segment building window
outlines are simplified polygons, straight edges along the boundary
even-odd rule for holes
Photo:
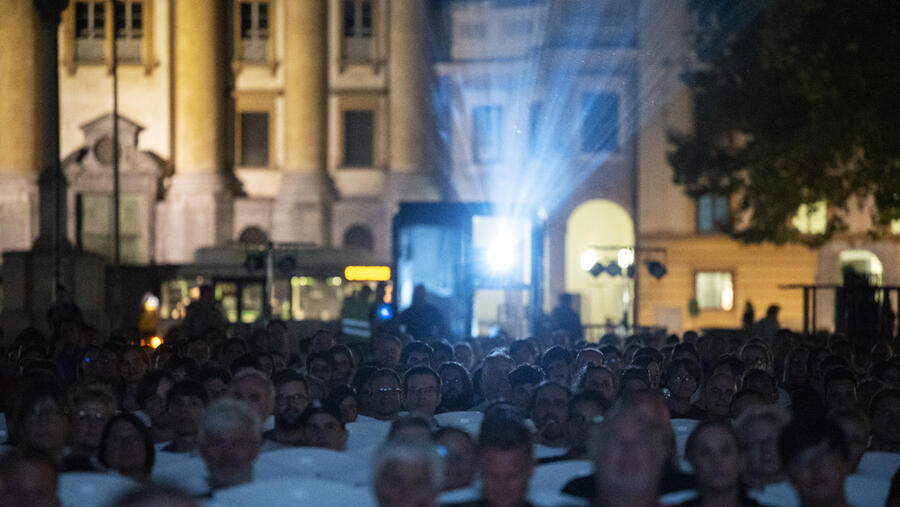
[[[268,44],[270,36],[269,30],[270,24],[270,7],[267,1],[242,1],[239,5],[240,40],[241,50],[241,59],[246,62],[257,63],[265,63],[268,59]]]
[[[371,0],[343,0],[343,55],[346,60],[357,61],[369,61],[372,57],[373,19],[373,6]]]
[[[900,219],[893,219],[890,224],[890,228],[891,234],[896,235],[900,235]]]
[[[619,120],[618,118],[619,99],[617,94],[605,92],[597,93],[582,93],[581,100],[581,123],[580,132],[582,153],[613,152],[618,151]]]
[[[730,215],[730,199],[726,196],[707,194],[698,198],[696,204],[696,225],[698,233],[713,233],[720,232],[729,219]]]
[[[498,105],[486,105],[473,108],[473,126],[472,131],[473,155],[475,163],[490,163],[498,161],[501,155],[502,138],[501,140],[502,108]]]
[[[153,51],[152,10],[153,0],[117,0],[113,2],[101,0],[79,0],[70,3],[70,7],[63,12],[61,59],[70,74],[76,72],[78,64],[105,64],[108,68],[112,68],[112,60],[114,51],[118,63],[133,64],[141,64],[148,74],[156,64]]]
[[[827,226],[827,202],[823,200],[813,203],[800,205],[795,215],[792,219],[792,225],[802,234],[807,234],[812,235],[825,233]]]
[[[344,142],[343,159],[343,167],[374,167],[374,123],[375,115],[373,110],[348,110],[343,113]]]
[[[695,297],[700,310],[711,310],[732,311],[734,304],[734,285],[732,273],[727,271],[699,271],[695,273]]]
[[[113,209],[114,211],[113,195],[109,193],[82,193],[77,196],[76,220],[77,228],[77,244],[79,248],[102,255],[109,259],[114,258],[114,244],[115,238]],[[120,195],[119,207],[120,229],[119,234],[120,257],[123,263],[138,263],[141,259],[141,225],[140,196],[125,193]]]
[[[269,112],[245,111],[240,113],[240,165],[246,167],[269,167],[269,148],[269,120]]]
[[[79,1],[74,3],[75,11],[75,57],[79,62],[88,63],[102,63],[104,58],[105,24],[106,8],[103,1]]]
[[[372,233],[368,226],[356,224],[347,229],[344,235],[343,240],[344,247],[358,248],[368,250],[374,250],[374,238]]]

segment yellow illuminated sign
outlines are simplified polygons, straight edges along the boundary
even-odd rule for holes
[[[344,278],[349,281],[388,281],[391,277],[391,268],[387,266],[346,266],[344,273]]]

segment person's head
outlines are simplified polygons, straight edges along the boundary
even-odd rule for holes
[[[468,372],[462,364],[455,362],[447,362],[439,366],[437,372],[441,378],[442,384],[442,407],[446,410],[464,410],[471,407],[473,394],[471,380]]]
[[[340,408],[328,403],[317,406],[310,405],[302,415],[302,425],[305,431],[307,446],[323,448],[339,451],[343,449],[348,437],[348,432],[342,420]]]
[[[690,400],[701,384],[702,380],[702,371],[699,364],[690,358],[681,357],[683,358],[674,359],[670,365],[666,377],[666,384],[673,398],[684,400]]]
[[[842,505],[845,498],[845,479],[850,470],[848,445],[840,428],[830,421],[806,420],[802,422],[796,421],[786,427],[780,435],[779,444],[780,454],[789,478],[795,488],[803,506],[826,505]]]
[[[712,374],[712,376],[704,382],[702,390],[702,399],[711,418],[722,420],[729,418],[731,413],[729,411],[731,399],[736,391],[735,377],[722,373]]]
[[[778,401],[778,386],[775,377],[766,371],[759,369],[750,369],[745,372],[741,379],[741,389],[751,389],[763,394],[767,402],[773,404]]]
[[[431,367],[435,369],[442,364],[446,362],[451,361],[454,359],[453,347],[445,340],[431,342],[432,351]]]
[[[577,393],[569,399],[567,418],[567,426],[566,431],[569,448],[572,453],[583,456],[589,452],[590,435],[592,426],[602,421],[602,417],[611,406],[610,402],[598,391],[586,390]]]
[[[534,465],[533,451],[530,432],[520,421],[499,416],[486,416],[482,423],[477,446],[481,477],[483,499],[491,505],[501,507],[522,505],[526,497]]]
[[[327,384],[331,383],[333,374],[336,366],[332,355],[328,352],[313,352],[308,355],[306,361],[308,374],[312,377],[315,377],[323,381]]]
[[[227,393],[232,377],[231,373],[224,367],[209,364],[201,368],[198,375],[198,379],[207,391],[211,400],[215,400]]]
[[[372,374],[369,380],[369,408],[372,415],[377,418],[382,419],[392,419],[400,411],[403,399],[401,383],[398,374],[392,370],[386,369],[380,369]]]
[[[388,442],[376,453],[372,466],[372,487],[379,507],[432,507],[436,505],[436,495],[441,489],[443,470],[440,458],[433,447],[424,443]]]
[[[13,507],[59,507],[61,503],[58,494],[58,475],[56,463],[53,456],[43,450],[37,448],[12,449],[0,458],[0,496],[3,500],[4,506]]]
[[[433,417],[437,408],[441,404],[442,388],[441,377],[427,365],[411,367],[405,374],[403,381],[404,404],[406,409],[410,414],[429,418]]]
[[[780,311],[780,306],[776,304],[771,304],[767,309],[766,313],[766,317],[773,319],[777,319],[778,315]]]
[[[400,338],[392,335],[385,334],[377,335],[374,341],[374,354],[376,362],[383,368],[393,368],[400,364],[401,354],[403,346]]]
[[[778,438],[783,428],[788,424],[789,416],[781,409],[773,405],[749,409],[742,414],[735,423],[746,457],[746,463],[745,470],[748,476],[758,478],[763,482],[772,482],[778,480],[783,470],[782,463],[778,451]]]
[[[302,429],[302,415],[310,403],[309,388],[306,378],[297,371],[290,369],[283,369],[273,376],[273,380],[275,392],[274,403],[274,416],[276,428],[288,431],[296,431]]]
[[[203,365],[211,359],[211,348],[209,342],[202,337],[198,336],[189,339],[185,353],[186,357],[193,359],[199,365]]]
[[[150,476],[155,460],[155,449],[153,440],[148,429],[137,417],[130,413],[121,413],[111,418],[104,428],[98,450],[97,455],[101,463],[108,468],[117,472],[122,475],[139,480],[143,480]]]
[[[809,377],[808,362],[810,353],[809,349],[802,347],[798,347],[789,351],[784,363],[784,372],[783,381],[789,385],[806,385],[809,381]]]
[[[108,390],[98,387],[83,387],[76,390],[72,397],[71,426],[71,444],[76,450],[93,454],[98,447],[107,421],[116,414],[116,400]]]
[[[867,416],[861,410],[855,409],[839,409],[831,411],[828,415],[828,419],[836,424],[843,432],[848,445],[850,470],[852,472],[856,470],[863,455],[866,451],[869,439],[869,421]]]
[[[534,364],[537,357],[537,350],[534,344],[530,341],[526,339],[520,339],[514,341],[509,348],[509,355],[517,365],[528,364]]]
[[[461,342],[454,345],[454,357],[456,361],[465,366],[467,370],[471,369],[474,363],[474,357],[472,347],[467,343]]]
[[[664,422],[655,417],[649,417],[638,406],[620,402],[617,406],[610,410],[602,423],[597,426],[595,439],[594,464],[594,479],[598,494],[608,498],[613,505],[627,498],[636,498],[649,495],[655,498],[664,465],[669,453]]]
[[[731,491],[738,487],[744,459],[739,437],[733,427],[727,423],[715,421],[704,421],[697,425],[687,440],[685,451],[685,456],[693,469],[702,492],[713,493],[723,493]]]
[[[387,437],[387,441],[392,441],[413,443],[418,442],[430,442],[432,426],[428,420],[418,416],[404,416],[393,421],[390,427]]]
[[[356,364],[354,356],[350,348],[345,345],[335,345],[329,351],[333,361],[333,365],[332,380],[334,383],[349,384],[356,369]]]
[[[415,341],[406,345],[403,349],[401,355],[401,363],[406,369],[418,366],[430,366],[433,350],[431,346],[424,342]]]
[[[150,364],[149,358],[144,350],[138,346],[127,346],[120,354],[119,368],[122,379],[126,384],[134,384],[138,383],[149,368]]]
[[[566,308],[571,308],[573,303],[572,295],[568,293],[561,293],[559,296],[559,306]]]
[[[480,384],[482,393],[487,400],[492,401],[503,399],[507,400],[511,398],[512,391],[507,375],[514,367],[513,361],[505,354],[498,352],[494,352],[485,358],[483,364]]]
[[[571,367],[573,360],[570,353],[564,348],[560,346],[554,346],[545,351],[541,358],[540,364],[548,381],[553,381],[565,385],[569,385],[571,378]]]
[[[356,421],[360,411],[359,395],[355,389],[348,385],[340,385],[331,390],[327,399],[326,403],[336,406],[340,411],[341,415],[341,419],[344,424]]]
[[[642,354],[640,355],[636,355],[632,361],[632,365],[641,368],[646,369],[648,373],[649,388],[656,389],[660,388],[661,376],[661,360],[659,360],[654,356],[646,354]]]
[[[256,409],[242,401],[225,397],[211,403],[205,414],[199,442],[200,454],[206,466],[212,488],[228,487],[251,481],[253,476],[253,464],[259,452],[262,440],[261,420]]]
[[[626,366],[622,352],[616,345],[610,345],[602,345],[599,349],[604,358],[603,362],[603,366],[605,366],[618,374],[623,370]],[[617,341],[619,339],[615,337]]]
[[[624,395],[630,392],[650,389],[649,373],[647,369],[636,366],[629,366],[621,371],[620,392],[620,396]]]
[[[613,403],[617,397],[619,386],[619,379],[615,372],[607,367],[599,365],[586,364],[576,377],[575,384],[577,390],[590,390],[599,392],[606,398],[609,403]]]
[[[766,371],[771,371],[771,360],[768,347],[761,341],[755,340],[744,344],[740,351],[739,357],[748,369],[760,369]]]
[[[412,304],[416,305],[425,303],[427,296],[427,290],[424,284],[417,284],[414,288],[412,300]]]
[[[552,381],[548,381],[540,385],[534,392],[531,408],[531,418],[536,426],[538,435],[547,442],[556,444],[565,441],[568,422],[568,407],[570,394],[565,385]]]
[[[900,367],[897,363],[889,361],[882,361],[872,365],[869,371],[870,377],[879,380],[885,387],[896,388],[900,388]]]
[[[729,407],[729,413],[732,421],[736,421],[744,412],[752,407],[760,407],[772,404],[767,396],[753,389],[745,388],[737,391],[732,397]]]
[[[309,344],[309,352],[310,354],[318,352],[328,352],[335,344],[335,339],[332,333],[323,329],[319,329],[310,337]]]
[[[874,396],[869,406],[869,417],[871,422],[872,436],[872,447],[877,450],[881,448],[888,449],[897,449],[900,445],[900,390],[894,389],[883,389]]]
[[[511,402],[525,410],[529,409],[533,394],[538,385],[542,382],[544,377],[540,369],[536,367],[526,364],[520,364],[507,375],[509,381],[512,389],[512,395]]]
[[[44,450],[59,460],[65,446],[68,433],[67,406],[65,394],[61,386],[54,382],[39,380],[27,384],[20,394],[15,405],[12,429],[12,435],[17,445],[21,447],[34,447]]]
[[[452,490],[469,486],[472,482],[477,466],[476,448],[471,436],[466,432],[456,427],[443,427],[434,432],[433,439],[438,448],[438,453],[443,457],[445,472],[443,486],[444,490]]]
[[[265,374],[258,370],[250,368],[238,371],[234,376],[229,387],[228,395],[233,398],[244,402],[256,410],[260,420],[264,420],[273,413],[275,391],[271,381]]]
[[[166,403],[168,413],[175,435],[183,437],[196,436],[200,430],[206,407],[209,402],[208,395],[202,385],[192,380],[183,380],[175,384],[168,392]]]
[[[597,348],[591,347],[586,347],[581,349],[576,356],[575,363],[575,370],[578,371],[582,370],[586,365],[602,366],[603,362],[603,355]]]
[[[855,374],[847,368],[841,367],[834,367],[825,374],[823,388],[824,386],[824,399],[827,410],[846,409],[856,408],[857,400],[857,378]]]

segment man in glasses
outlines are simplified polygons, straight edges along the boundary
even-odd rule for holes
[[[394,420],[401,409],[403,400],[400,378],[395,371],[386,368],[375,371],[369,379],[369,396],[370,416],[379,420],[388,421]]]
[[[274,418],[274,428],[264,433],[265,442],[263,446],[263,451],[286,446],[299,446],[305,443],[302,415],[309,405],[309,390],[306,378],[300,373],[290,369],[283,369],[272,376],[275,389]]]
[[[429,421],[433,421],[436,410],[441,401],[441,379],[437,373],[428,366],[417,366],[408,370],[404,376],[403,387],[405,394],[404,404],[407,411],[412,415],[424,418]]]

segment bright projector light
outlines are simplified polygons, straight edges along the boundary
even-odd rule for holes
[[[634,250],[628,248],[620,249],[617,255],[617,263],[623,270],[634,263]]]
[[[515,253],[513,243],[507,238],[497,238],[489,247],[486,252],[486,263],[488,268],[495,273],[505,273],[510,271],[513,267],[515,263]]]
[[[593,266],[597,263],[597,254],[595,250],[591,249],[586,249],[581,253],[580,258],[580,266],[582,270],[586,271],[590,271]]]

